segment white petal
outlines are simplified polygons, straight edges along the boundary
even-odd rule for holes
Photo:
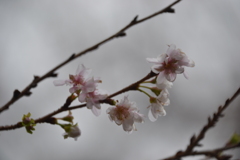
[[[112,117],[110,115],[108,116],[111,122],[112,121],[113,121]]]
[[[186,71],[184,71],[183,74],[186,79],[189,79],[188,74],[187,75]]]
[[[76,89],[76,87],[71,87],[69,90],[70,93],[75,93]]]
[[[158,62],[157,58],[146,58],[146,60],[150,63],[158,63]]]
[[[124,96],[124,99],[121,100],[119,104],[121,106],[125,106],[123,107],[129,108],[130,107],[129,102],[128,96]]]
[[[91,74],[92,70],[90,69],[85,69],[80,72],[80,73],[85,79]]]
[[[162,64],[158,65],[153,65],[151,68],[152,71],[157,74],[161,71],[158,70],[161,70],[162,66]]]
[[[132,117],[130,115],[128,118],[124,120],[122,126],[123,124],[123,127],[124,131],[131,132],[133,129],[133,124],[134,122]]]
[[[166,110],[165,112],[164,107],[161,106],[158,111],[159,115],[161,116],[165,116],[166,114]]]
[[[170,104],[170,100],[168,99],[164,102],[164,106],[168,106]]]
[[[117,125],[121,125],[123,122],[123,121],[118,119],[117,117],[114,117],[114,120]]]
[[[186,66],[190,67],[194,67],[195,66],[195,62],[193,60],[189,60],[188,64]]]
[[[52,82],[54,83],[53,84],[56,86],[61,86],[65,84],[65,80],[56,80]]]
[[[107,114],[110,114],[115,107],[109,107],[106,111]]]
[[[99,102],[94,102],[94,106],[98,109],[101,109],[101,106]]]
[[[134,121],[139,123],[143,123],[144,122],[143,115],[142,115],[138,113],[134,113],[133,117],[134,115]]]
[[[170,55],[176,48],[177,47],[173,44],[171,44],[168,49],[166,53],[168,55]]]
[[[81,71],[82,69],[83,68],[85,68],[83,64],[82,63],[82,68],[81,67],[79,64],[78,67],[76,71],[76,75],[78,75]]]
[[[161,84],[157,83],[157,88],[162,89],[171,88],[173,85],[173,83],[168,81],[164,76],[164,80]]]
[[[79,103],[80,102],[85,102],[86,100],[85,101],[86,97],[86,94],[82,93],[78,96]]]
[[[108,94],[99,94],[98,96],[99,100],[103,100],[107,98],[108,96]]]
[[[162,63],[166,60],[167,54],[166,55],[165,53],[160,55],[156,58],[158,59],[158,64]]]
[[[92,111],[95,116],[99,116],[101,113],[101,109],[99,109],[94,106],[92,107]]]
[[[178,62],[178,64],[182,66],[193,67],[195,66],[195,62],[192,60],[190,60],[186,55],[183,59]]]
[[[165,73],[164,72],[160,72],[157,77],[157,84],[160,84],[164,82],[165,78]]]
[[[175,81],[176,77],[176,73],[171,73],[166,75],[166,79],[171,82]]]
[[[179,68],[175,70],[175,73],[180,74],[184,72],[184,68],[183,67],[179,67]]]
[[[157,119],[157,117],[154,117],[152,112],[151,109],[150,109],[148,113],[148,118],[149,116],[150,121],[155,122]]]
[[[86,79],[91,72],[92,70],[88,68],[86,68],[82,63],[82,69],[79,65],[76,72],[76,75],[80,75],[84,77]]]
[[[92,78],[88,80],[84,83],[83,88],[83,90],[86,92],[93,92],[96,88],[96,84],[93,78]]]

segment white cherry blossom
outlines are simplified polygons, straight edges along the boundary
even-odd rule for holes
[[[97,83],[101,83],[101,81],[99,78],[95,79],[92,77],[93,78],[89,78],[89,74],[91,73],[91,69],[85,68],[84,64],[83,66],[82,64],[82,68],[81,70],[79,66],[76,72],[76,75],[69,75],[69,79],[65,80],[56,80],[53,82],[55,86],[61,86],[65,84],[67,85],[71,85],[72,86],[69,90],[70,93],[74,93],[78,94],[80,100],[80,96],[84,96],[85,97],[89,92],[93,92],[96,90],[97,84]]]
[[[159,83],[156,84],[157,88],[161,89],[161,90],[165,89],[172,88],[173,84],[173,83],[169,81],[164,77],[163,76],[164,81],[163,79],[162,83],[159,84]]]
[[[108,95],[105,91],[99,90],[94,90],[96,91],[85,93],[87,94],[80,94],[79,99],[80,102],[86,102],[87,108],[92,110],[92,111],[95,116],[99,116],[101,112],[101,106],[99,101],[102,100],[106,99]]]
[[[156,58],[147,58],[147,61],[154,64],[152,67],[152,71],[157,74],[158,74],[157,79],[157,84],[159,84],[163,83],[165,77],[168,81],[172,82],[175,81],[177,73],[178,74],[179,74],[183,73],[186,79],[187,77],[187,76],[184,72],[184,66],[189,67],[194,67],[195,65],[194,61],[190,60],[185,53],[183,53],[180,49],[176,49],[176,46],[172,44],[173,45],[170,45],[166,53],[160,55]]]
[[[165,112],[164,106],[168,106],[170,103],[170,101],[168,97],[169,93],[165,88],[164,90],[162,90],[160,94],[156,97],[151,97],[150,99],[150,103],[152,103],[148,106],[149,110],[148,116],[150,120],[154,122],[155,121],[157,120],[158,116],[165,116],[166,114],[166,110]]]
[[[108,108],[107,110],[107,114],[109,114],[109,117],[111,121],[116,121],[114,122],[118,125],[122,125],[124,130],[125,131],[130,133],[134,130],[136,130],[135,125],[134,127],[134,122],[142,123],[144,122],[142,113],[140,114],[138,109],[136,106],[135,102],[130,102],[127,96],[125,96],[124,99],[119,102],[116,106]]]

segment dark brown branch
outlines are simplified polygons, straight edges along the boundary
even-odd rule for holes
[[[204,138],[206,132],[216,124],[220,117],[223,117],[223,112],[234,100],[240,93],[240,88],[239,88],[230,99],[227,99],[223,107],[221,106],[219,106],[218,110],[215,114],[214,112],[212,119],[211,117],[208,118],[208,122],[202,129],[198,135],[198,136],[193,135],[191,139],[190,138],[190,143],[185,150],[186,151],[181,151],[177,152],[174,156],[167,158],[163,159],[166,160],[173,160],[178,159],[182,157],[185,157],[192,154],[194,152],[193,149],[198,146],[200,146],[199,142]]]
[[[123,93],[129,91],[133,90],[137,90],[138,87],[140,83],[141,83],[157,75],[151,71],[150,73],[140,80],[120,90],[110,95],[104,100],[100,101],[102,103],[106,103],[111,105],[111,101],[109,101],[111,98]],[[82,108],[82,105],[78,105],[74,106],[68,108],[70,109],[75,109]]]
[[[65,104],[57,110],[43,117],[39,118],[35,120],[34,119],[35,123],[48,123],[53,124],[52,121],[53,116],[57,114],[68,110],[72,110],[82,108],[86,106],[86,104],[76,105],[78,106],[73,106],[69,107],[69,106],[72,102],[75,99],[71,97],[73,96],[71,94],[66,100]],[[101,103],[107,103],[111,105],[111,98],[115,96],[131,90],[137,90],[139,84],[157,75],[151,71],[150,73],[140,80],[118,91],[110,95],[106,98],[107,99],[100,102]],[[18,122],[18,123],[14,125],[4,126],[0,126],[0,131],[3,130],[11,130],[23,127],[22,123],[20,122]]]
[[[228,159],[232,157],[230,155],[226,155],[220,154],[224,151],[225,151],[236,148],[240,148],[240,143],[237,144],[229,146],[227,146],[211,150],[199,151],[194,151],[187,155],[188,156],[204,155],[208,157],[213,157],[217,159]]]
[[[153,14],[139,20],[137,20],[137,16],[127,25],[117,32],[111,36],[100,42],[96,44],[91,47],[84,50],[85,51],[80,52],[77,54],[72,54],[68,59],[61,63],[41,77],[35,76],[34,80],[24,89],[20,92],[19,90],[17,96],[14,94],[12,98],[4,105],[0,108],[0,113],[8,109],[9,109],[10,105],[11,105],[24,96],[30,96],[31,92],[29,91],[33,88],[36,87],[38,83],[47,78],[51,77],[55,77],[58,75],[54,72],[66,64],[75,59],[87,53],[96,49],[101,45],[115,38],[120,37],[126,36],[126,35],[125,31],[133,26],[143,22],[156,16],[163,13],[174,13],[174,9],[170,8],[182,0],[177,0],[165,8]]]
[[[205,155],[207,157],[213,157],[217,159],[218,160],[228,160],[233,156],[229,155],[225,155],[221,153],[224,151],[226,151],[231,149],[238,148],[240,147],[240,143],[237,144],[229,146],[226,146],[224,147],[211,150],[199,151],[194,151],[185,156],[185,157],[190,156],[194,156]]]

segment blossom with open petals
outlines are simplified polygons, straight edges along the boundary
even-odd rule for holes
[[[94,115],[99,116],[101,112],[101,106],[99,101],[102,100],[106,99],[108,95],[105,91],[100,90],[96,90],[92,92],[88,92],[87,94],[81,94],[79,97],[79,101],[82,102],[86,102],[86,105],[88,109],[91,109]]]
[[[158,84],[161,84],[164,80],[165,77],[168,81],[172,82],[176,79],[176,75],[179,74],[183,73],[186,79],[187,77],[187,76],[184,72],[184,66],[189,67],[194,67],[195,65],[194,61],[190,60],[185,53],[183,53],[180,49],[176,49],[176,46],[172,44],[173,45],[170,45],[167,51],[167,53],[162,54],[156,58],[147,58],[147,61],[154,64],[152,67],[152,71],[157,74],[158,74],[157,81]]]
[[[130,102],[127,96],[125,96],[124,99],[119,102],[116,106],[108,108],[107,110],[107,114],[109,114],[109,117],[111,121],[116,121],[114,122],[118,125],[122,125],[124,130],[125,131],[130,133],[134,130],[136,130],[135,125],[134,127],[134,122],[142,123],[144,122],[143,117],[143,115],[139,113],[139,111],[134,102]]]
[[[173,83],[169,81],[164,77],[163,76],[164,81],[163,79],[162,83],[158,83],[156,84],[157,88],[162,90],[165,89],[172,88],[173,84]]]
[[[167,90],[165,89],[166,90],[162,90],[160,94],[156,97],[151,97],[150,99],[150,103],[151,103],[148,108],[151,108],[149,109],[149,113],[148,115],[150,120],[152,121],[156,121],[159,115],[160,116],[165,116],[166,114],[166,110],[165,112],[164,106],[168,106],[170,103],[170,101],[168,97],[169,94]]]
[[[82,68],[81,70],[79,66],[76,72],[76,75],[69,75],[69,79],[67,80],[56,80],[53,82],[55,86],[61,86],[65,84],[67,85],[71,85],[72,86],[69,90],[70,93],[76,93],[80,96],[81,94],[84,95],[88,93],[89,92],[93,92],[95,89],[96,91],[97,83],[101,83],[101,80],[99,79],[89,78],[89,74],[91,73],[91,69],[85,68],[84,64],[83,66],[82,64]]]

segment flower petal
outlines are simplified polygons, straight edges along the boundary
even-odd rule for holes
[[[156,87],[163,90],[164,89],[171,88],[173,85],[173,83],[168,81],[164,76],[164,81],[163,82],[159,84],[160,83],[155,84],[158,86]]]
[[[85,100],[87,95],[83,93],[81,93],[78,97],[79,102],[85,102]]]
[[[166,53],[166,54],[170,56],[172,52],[176,49],[176,46],[173,44],[171,44],[168,49]]]
[[[53,83],[55,86],[61,86],[65,84],[65,80],[54,80]]]
[[[77,89],[75,88],[77,87],[71,87],[69,90],[70,93],[75,93]]]
[[[148,118],[149,116],[150,121],[155,122],[157,120],[158,116],[152,113],[152,112],[151,108],[148,113]]]
[[[157,77],[157,84],[159,84],[163,83],[165,79],[165,75],[164,71],[162,72],[160,72]]]
[[[183,74],[186,79],[189,79],[188,74],[187,75],[186,71],[184,71]]]
[[[133,118],[129,116],[128,118],[124,120],[122,126],[123,124],[123,127],[124,131],[131,132],[133,129],[133,122],[134,124]]]
[[[98,107],[93,106],[92,108],[92,112],[95,116],[99,116],[101,113],[101,109],[96,108]]]
[[[163,106],[160,106],[158,110],[159,115],[161,116],[165,116],[166,114],[166,112]]]
[[[78,67],[76,75],[77,74],[78,75],[82,75],[86,80],[88,76],[92,71],[92,70],[88,68],[85,68],[84,64],[83,66],[82,64],[82,69],[81,71]]]
[[[176,73],[170,73],[166,75],[166,79],[171,82],[175,81],[176,77]]]
[[[150,63],[158,63],[158,62],[157,58],[146,58],[146,60]]]
[[[138,113],[134,113],[133,118],[134,116],[134,121],[139,123],[143,123],[144,122],[143,115]]]
[[[184,68],[182,67],[178,67],[175,71],[175,73],[180,74],[184,72]]]

